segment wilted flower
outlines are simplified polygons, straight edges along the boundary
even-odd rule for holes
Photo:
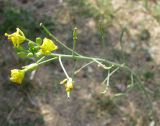
[[[73,89],[73,82],[72,78],[66,78],[68,79],[64,79],[64,80],[60,82],[60,84],[64,84],[66,92],[67,92],[67,96],[70,97],[70,94]]]
[[[16,28],[16,32],[15,32],[11,34],[5,33],[5,36],[7,36],[9,41],[10,40],[11,40],[14,46],[14,47],[18,47],[20,44],[24,42],[26,38],[25,37],[24,33],[18,28]]]
[[[52,40],[45,38],[43,40],[43,44],[39,47],[41,48],[40,52],[45,55],[47,55],[51,53],[51,51],[53,51],[57,49],[58,48],[54,43]]]
[[[23,80],[25,73],[25,71],[24,70],[14,69],[12,70],[11,71],[11,75],[10,79],[13,83],[14,82],[18,84],[21,84]]]

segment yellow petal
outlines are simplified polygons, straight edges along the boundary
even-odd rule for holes
[[[73,83],[72,78],[69,78],[67,81],[66,85],[65,83],[66,92],[71,92],[73,89]]]
[[[10,79],[13,83],[14,82],[18,84],[21,84],[23,80],[25,73],[25,71],[17,69],[13,69],[12,71],[11,69],[11,75]]]
[[[54,43],[53,41],[47,38],[44,38],[43,40],[43,44],[39,47],[41,48],[40,52],[45,55],[51,54],[50,53],[58,48]]]
[[[10,40],[11,40],[14,46],[14,47],[18,47],[20,44],[24,42],[26,38],[25,37],[23,32],[18,28],[15,30],[17,31],[11,34],[5,33],[5,36],[7,36],[9,41]]]

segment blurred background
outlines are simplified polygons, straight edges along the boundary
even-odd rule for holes
[[[160,0],[0,0],[0,89],[0,126],[159,126],[160,124],[160,48]],[[22,85],[18,86],[10,82],[9,78],[11,69],[18,68],[33,62],[31,59],[22,59],[17,56],[14,50],[12,43],[7,40],[4,36],[4,32],[11,33],[18,27],[24,31],[25,35],[33,40],[38,36],[43,37],[48,36],[39,25],[41,22],[56,36],[68,46],[71,47],[73,42],[72,33],[74,27],[78,27],[78,38],[76,50],[80,53],[87,56],[100,57],[119,63],[125,63],[136,72],[141,81],[141,86],[135,79],[132,88],[127,87],[131,84],[130,73],[124,70],[119,71],[111,77],[110,84],[111,88],[108,95],[101,94],[105,87],[101,83],[106,76],[107,72],[95,65],[91,65],[76,75],[75,82],[75,87],[71,95],[71,99],[68,100],[63,86],[58,83],[65,78],[64,74],[57,62],[51,62],[39,67],[35,74],[34,78],[31,78],[31,73],[27,73]],[[63,60],[64,64],[69,74],[73,72],[73,60]],[[81,61],[77,63],[77,69],[85,63]],[[127,95],[114,97],[116,93],[124,93]],[[59,52],[64,53],[68,53],[60,47]]]

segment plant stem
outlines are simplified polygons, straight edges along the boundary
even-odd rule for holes
[[[101,58],[97,58],[84,56],[81,55],[77,56],[78,55],[74,56],[75,57],[74,58],[78,60],[78,59],[85,60],[91,60],[95,61],[95,60],[103,62],[114,65],[120,67],[124,67],[124,64],[119,64],[105,59]],[[74,57],[72,55],[59,54],[54,53],[50,54],[50,55],[54,57],[58,57],[61,56],[63,58],[73,58]]]
[[[82,70],[82,69],[95,62],[96,61],[90,61],[90,62],[84,65],[74,72],[74,74],[76,74]]]
[[[46,57],[44,56],[40,58],[37,62],[38,63],[40,63],[42,61],[44,61],[42,60]]]
[[[31,42],[35,43],[35,42],[27,38],[25,40],[29,41],[27,42]]]
[[[54,60],[58,58],[59,57],[55,57],[51,58],[47,60],[40,62],[38,62],[38,65],[40,65]]]
[[[73,31],[73,45],[72,54],[74,58],[76,46],[77,40],[77,28],[75,27]]]
[[[59,62],[62,68],[62,69],[64,72],[68,80],[70,78],[67,72],[66,73],[66,69],[65,69],[61,60],[61,56],[59,56]]]

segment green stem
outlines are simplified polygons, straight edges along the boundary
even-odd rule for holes
[[[27,38],[25,40],[29,41],[27,42],[31,42],[35,43],[35,42]]]
[[[124,46],[124,40],[123,42],[124,33],[127,32],[127,28],[125,26],[122,30],[120,37],[120,41],[121,51],[122,55],[121,53],[123,62],[125,61],[125,57]]]
[[[77,28],[75,26],[73,33],[73,47],[72,54],[74,58],[76,46],[77,40]]]
[[[42,60],[46,57],[44,56],[40,58],[37,62],[38,63],[40,63],[42,61],[44,61]]]
[[[61,60],[61,56],[59,56],[59,62],[61,67],[65,74],[68,80],[70,78],[64,66],[63,65],[62,61]]]
[[[77,40],[77,28],[75,27],[73,31],[73,47],[72,54],[74,62],[73,65],[72,76],[71,76],[74,80],[74,73],[76,68],[77,62],[74,57],[76,54],[75,55],[76,50],[75,52]]]
[[[125,69],[131,73],[133,77],[137,80],[137,83],[133,83],[136,85],[137,85],[137,86],[144,94],[145,95],[147,100],[148,100],[150,108],[151,108],[151,112],[153,116],[154,112],[154,110],[152,105],[152,101],[147,91],[141,81],[139,75],[137,75],[137,73],[132,70],[127,66],[125,66]],[[133,80],[132,79],[132,81],[133,81]]]
[[[44,64],[48,62],[52,61],[58,58],[59,57],[54,57],[49,59],[38,63],[38,65]]]
[[[148,0],[144,0],[144,5],[147,10],[149,10],[148,4]]]
[[[82,69],[95,62],[96,61],[90,61],[90,62],[84,65],[74,72],[74,74],[76,74],[82,70]]]
[[[85,60],[90,60],[95,61],[95,60],[103,62],[114,65],[120,67],[124,67],[124,64],[119,64],[105,59],[101,58],[97,58],[84,56],[81,55],[79,56],[76,55],[76,57],[75,55],[74,58],[78,60],[78,59]],[[73,58],[73,57],[72,55],[59,54],[51,53],[53,54],[49,54],[54,57],[58,57],[61,56],[63,58]]]

